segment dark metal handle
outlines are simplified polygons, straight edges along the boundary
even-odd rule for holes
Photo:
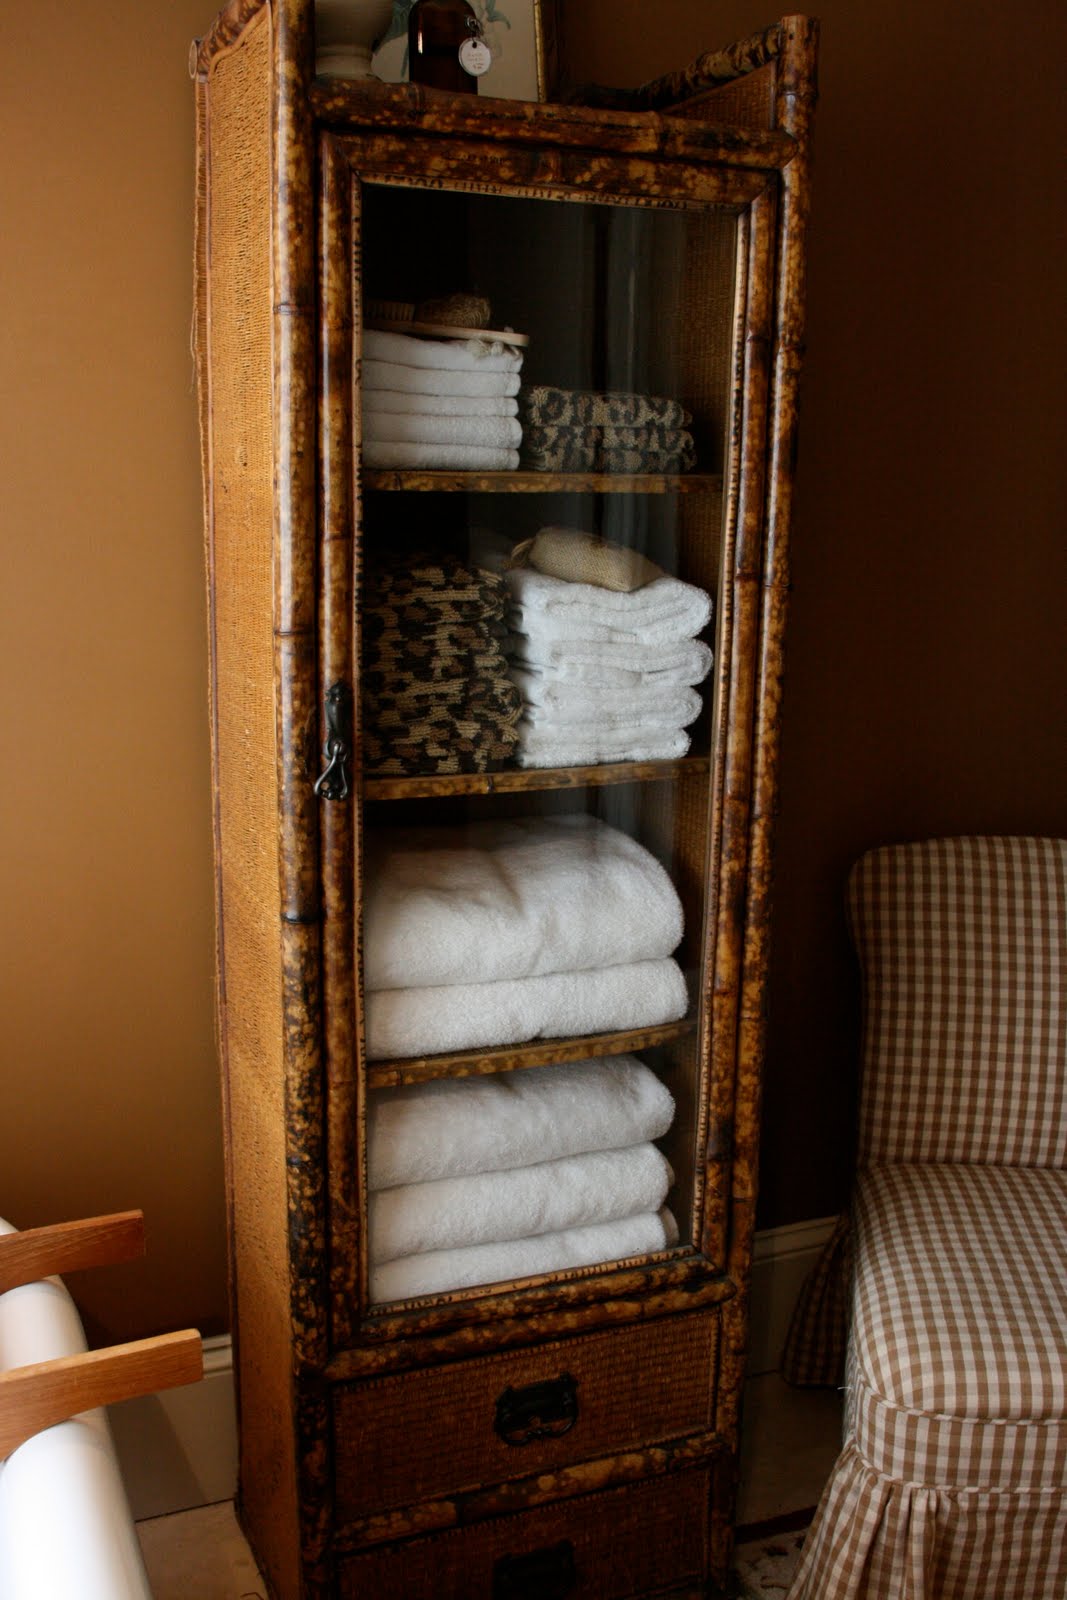
[[[495,1432],[506,1444],[517,1446],[525,1445],[542,1439],[560,1437],[573,1427],[578,1417],[577,1381],[567,1372],[556,1378],[532,1384],[519,1389],[507,1388],[496,1401]]]
[[[492,1600],[563,1600],[574,1591],[578,1579],[573,1546],[568,1539],[523,1555],[501,1557],[494,1564],[492,1582]]]
[[[350,793],[347,764],[350,759],[351,693],[347,685],[338,681],[328,691],[325,700],[327,735],[322,752],[328,764],[313,788],[316,796],[329,801],[343,801]]]

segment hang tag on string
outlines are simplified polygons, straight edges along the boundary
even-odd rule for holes
[[[460,44],[458,54],[460,65],[470,76],[479,77],[488,72],[492,64],[492,54],[484,39],[481,25],[475,18],[467,18],[467,26],[471,30],[468,37]]]

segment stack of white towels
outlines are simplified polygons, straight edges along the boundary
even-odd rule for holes
[[[670,1093],[647,1067],[630,1055],[533,1068],[486,1078],[448,1079],[371,1094],[368,1118],[369,1242],[371,1299],[380,1303],[648,1254],[676,1244],[679,1230],[664,1202],[673,1177],[666,1159],[651,1141],[666,1134],[675,1112]]]
[[[491,470],[512,470],[518,466],[522,430],[516,411],[523,352],[495,338],[435,339],[368,329],[364,330],[362,374],[364,462],[369,468]]]
[[[691,738],[685,730],[700,714],[702,699],[696,688],[712,667],[710,646],[696,638],[712,618],[712,600],[705,591],[666,574],[630,592],[619,592],[588,583],[569,581],[528,568],[514,567],[505,572],[511,598],[509,617],[512,676],[525,701],[516,760],[526,768],[679,758],[687,752]]]
[[[522,817],[460,826],[381,830],[368,840],[364,919],[364,1021],[369,1059],[404,1057],[658,1025],[683,1017],[689,1004],[685,979],[672,954],[683,937],[683,913],[678,895],[660,861],[631,837],[587,814]]]

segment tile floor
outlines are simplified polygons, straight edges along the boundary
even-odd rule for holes
[[[746,1390],[738,1524],[742,1528],[780,1518],[815,1505],[838,1449],[841,1417],[841,1396],[831,1391],[789,1389],[774,1373],[750,1380]],[[155,1600],[266,1600],[266,1591],[228,1500],[216,1504],[141,1522],[137,1526]]]

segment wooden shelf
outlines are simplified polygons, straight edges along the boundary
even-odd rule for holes
[[[486,1075],[558,1062],[571,1062],[594,1057],[630,1053],[655,1047],[694,1034],[697,1020],[691,1016],[682,1020],[653,1027],[565,1039],[537,1040],[524,1045],[499,1046],[482,1050],[446,1053],[428,1056],[371,1061],[366,1066],[366,1081],[369,1088],[397,1087],[442,1078]]]
[[[453,795],[482,795],[605,786],[624,783],[680,780],[706,776],[710,769],[710,759],[705,756],[690,756],[674,760],[629,762],[572,767],[504,770],[496,772],[442,775],[365,777],[361,786],[364,800],[393,800],[443,797]]]
[[[628,494],[719,493],[722,489],[722,475],[715,473],[659,474],[557,473],[524,470],[495,472],[432,470],[365,469],[362,474],[363,491],[423,491],[482,493],[613,493]]]

